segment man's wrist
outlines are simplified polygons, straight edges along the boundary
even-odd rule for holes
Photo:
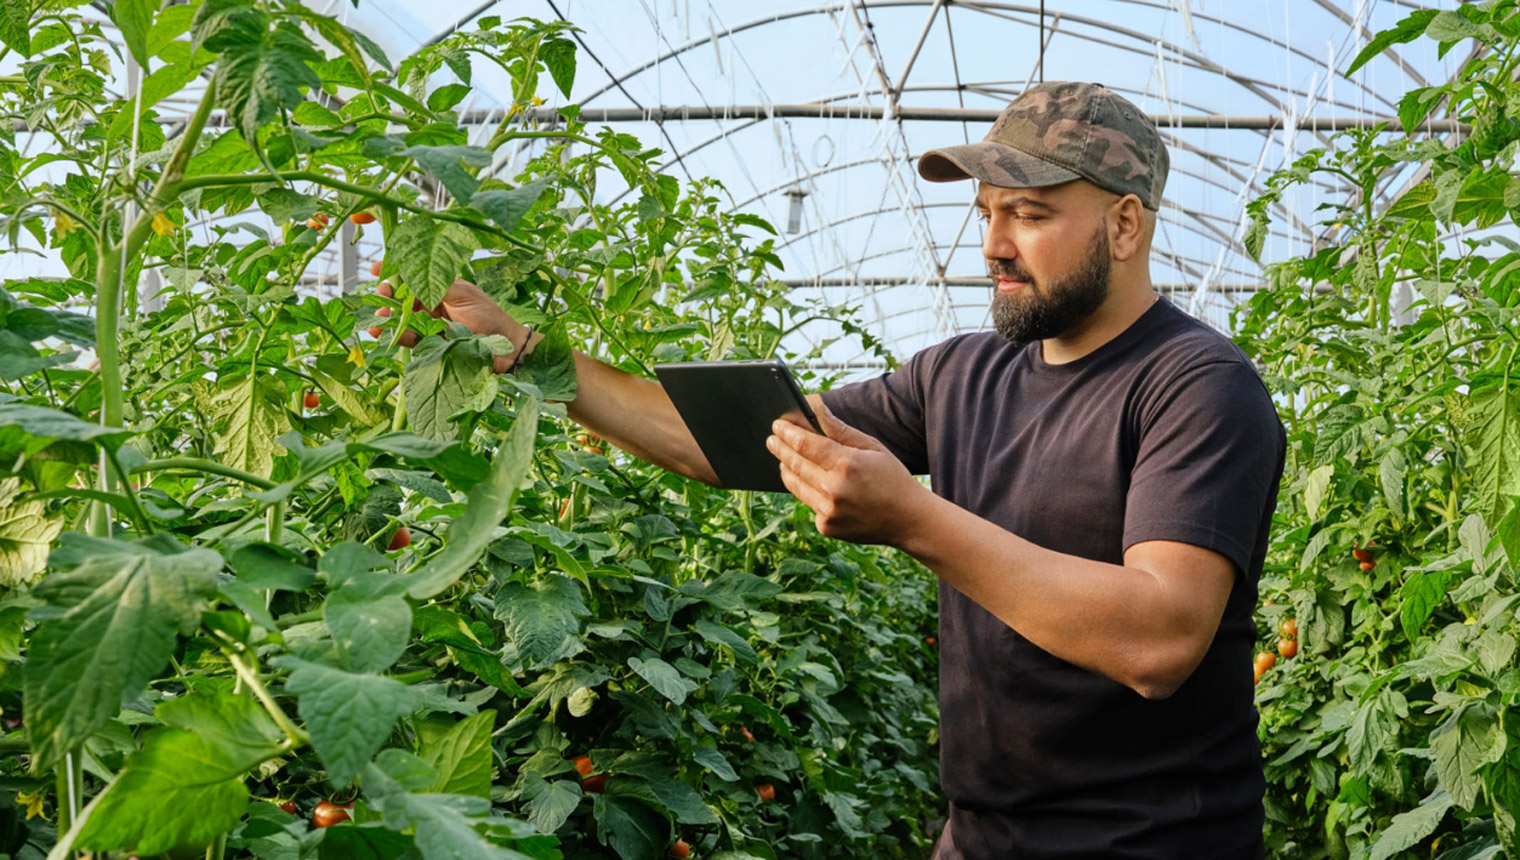
[[[894,537],[890,542],[892,546],[922,560],[921,554],[931,552],[937,541],[935,537],[943,531],[942,521],[946,513],[946,506],[956,507],[935,494],[928,488],[918,484],[919,490],[909,495],[903,504],[902,514],[897,518],[897,527],[893,531]]]

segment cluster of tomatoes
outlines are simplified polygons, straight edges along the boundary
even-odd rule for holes
[[[351,820],[354,807],[352,801],[345,805],[334,803],[329,800],[321,800],[314,808],[312,818],[314,826],[318,828],[324,828]],[[278,803],[279,808],[290,814],[297,814],[296,802],[292,799]]]
[[[1352,552],[1353,556],[1359,563],[1359,568],[1365,572],[1373,570],[1376,564],[1372,548],[1376,546],[1375,542],[1369,541],[1364,545],[1353,549]]]
[[[1264,651],[1257,654],[1254,661],[1255,683],[1259,684],[1264,674],[1275,666],[1279,653],[1284,659],[1296,657],[1298,650],[1298,626],[1295,618],[1290,617],[1281,622],[1278,629],[1281,636],[1276,645],[1276,654],[1270,651]]]
[[[329,225],[330,219],[327,214],[318,212],[306,221],[306,225],[311,229],[320,231]],[[359,211],[350,215],[349,219],[353,224],[362,225],[372,223],[377,220],[375,214],[365,211]]]

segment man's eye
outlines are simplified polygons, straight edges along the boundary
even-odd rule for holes
[[[975,214],[978,221],[985,223],[989,220],[989,213],[984,210],[976,210]]]

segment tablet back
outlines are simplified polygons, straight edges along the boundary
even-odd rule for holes
[[[787,414],[818,430],[817,421],[783,361],[774,359],[759,361],[697,362],[656,365],[654,371],[725,488],[787,492],[780,476],[779,463],[764,445],[774,420]]]

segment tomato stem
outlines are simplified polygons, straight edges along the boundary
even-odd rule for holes
[[[132,470],[132,474],[161,470],[184,469],[219,475],[230,478],[267,490],[276,486],[275,482],[257,475],[213,461],[190,457],[176,457],[151,460],[141,464]]]
[[[270,715],[272,719],[289,740],[289,748],[282,750],[280,754],[288,752],[290,748],[309,745],[310,739],[308,734],[290,722],[283,711],[274,700],[258,676],[234,650],[223,646],[222,650],[233,666],[239,678],[244,682]]]

